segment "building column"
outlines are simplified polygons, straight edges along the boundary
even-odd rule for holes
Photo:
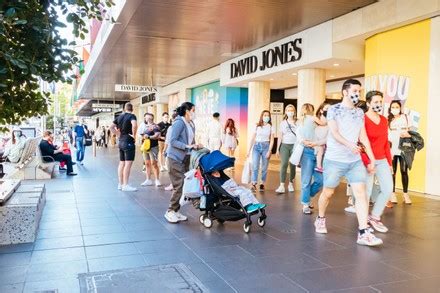
[[[162,121],[162,115],[164,112],[168,112],[168,104],[161,103],[157,103],[159,104],[156,104],[156,117],[155,117],[158,122]]]
[[[250,139],[254,132],[254,127],[259,120],[260,115],[263,110],[270,110],[270,86],[269,82],[265,81],[253,81],[248,83],[248,137],[247,142],[249,143]],[[247,152],[248,143],[246,146],[246,150]]]
[[[426,162],[425,193],[440,196],[440,187],[438,183],[440,176],[440,170],[439,166],[440,162],[440,154],[438,150],[440,147],[440,136],[438,133],[438,126],[440,123],[440,115],[438,115],[438,110],[440,106],[440,89],[438,85],[440,84],[440,17],[431,18],[430,54],[428,94],[427,117],[423,117],[420,119],[426,119],[427,123],[427,133],[425,138],[426,158]],[[417,174],[416,176],[421,176]]]
[[[326,78],[324,69],[302,69],[298,71],[298,111],[299,112],[303,104],[308,103],[312,104],[316,108],[325,100],[326,94]]]

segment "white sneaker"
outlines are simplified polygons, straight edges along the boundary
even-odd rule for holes
[[[162,186],[161,182],[159,180],[155,180],[155,184],[157,188],[158,187]]]
[[[398,203],[397,198],[395,193],[393,192],[390,198],[390,200],[393,204],[397,204]]]
[[[317,217],[315,221],[315,229],[316,233],[325,234],[327,234],[326,221],[326,219],[325,218],[321,218]]]
[[[293,183],[289,183],[288,188],[288,192],[294,192],[295,191]]]
[[[356,211],[355,206],[351,205],[349,206],[345,208],[344,207],[344,211],[351,213],[356,213]]]
[[[407,205],[411,205],[412,203],[412,202],[408,194],[406,193],[403,194],[404,199],[404,203]]]
[[[379,238],[378,238],[372,233],[368,230],[362,235],[358,234],[357,244],[362,245],[371,246],[375,246],[382,245],[383,243],[383,241]]]
[[[168,222],[173,223],[178,223],[179,221],[179,219],[176,213],[177,212],[170,210],[172,211],[167,211],[164,216]]]
[[[369,216],[368,220],[370,225],[377,231],[383,233],[384,233],[388,232],[388,228],[379,220],[370,216]]]
[[[127,184],[127,185],[122,186],[121,190],[124,191],[128,192],[132,192],[137,191],[137,188],[131,186]]]
[[[275,191],[275,192],[280,194],[285,193],[285,188],[284,184],[280,184],[280,185]]]
[[[142,184],[141,182],[141,186],[152,186],[153,185],[153,181],[149,179],[145,180]]]
[[[312,214],[312,212],[309,205],[303,205],[302,212],[303,210],[303,213],[308,215]]]
[[[188,220],[187,216],[184,215],[179,212],[175,212],[176,215],[179,221],[186,221]]]
[[[117,188],[118,190],[122,190],[122,184],[118,183],[118,187]]]
[[[165,191],[172,191],[173,189],[173,187],[171,183],[170,185],[169,185],[163,189],[167,190]]]
[[[160,169],[161,172],[167,172],[168,171],[166,167],[164,166],[163,165]]]

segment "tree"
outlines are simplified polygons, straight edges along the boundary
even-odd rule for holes
[[[27,118],[47,114],[50,93],[40,91],[39,79],[48,82],[71,82],[74,76],[68,76],[74,66],[80,62],[76,52],[71,46],[75,46],[75,42],[69,42],[60,35],[59,29],[67,26],[60,18],[59,12],[66,16],[66,21],[72,24],[74,37],[84,39],[88,32],[86,20],[94,18],[102,20],[105,14],[105,7],[110,7],[114,5],[113,0],[16,0],[8,1],[0,0],[0,125],[16,124]]]

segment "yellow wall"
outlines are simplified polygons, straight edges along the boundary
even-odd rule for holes
[[[367,90],[375,89],[384,90],[380,87],[379,76],[380,74],[383,82],[385,76],[397,76],[396,82],[400,77],[402,85],[409,85],[407,95],[401,94],[400,97],[406,98],[405,107],[420,114],[419,132],[426,140],[427,118],[428,88],[429,63],[430,33],[431,21],[427,20],[378,34],[366,40],[365,73]],[[415,159],[412,170],[410,172],[410,190],[425,192],[426,153],[424,149],[417,153]],[[403,93],[405,86],[400,86],[401,92]],[[394,98],[388,96],[388,101]],[[400,177],[395,181],[400,182]],[[409,80],[409,84],[403,83]]]

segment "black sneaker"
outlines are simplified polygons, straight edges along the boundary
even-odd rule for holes
[[[76,176],[77,174],[73,172],[69,173],[67,173],[67,176]]]
[[[260,184],[259,190],[262,191],[264,191],[265,187],[264,188],[264,184]]]

